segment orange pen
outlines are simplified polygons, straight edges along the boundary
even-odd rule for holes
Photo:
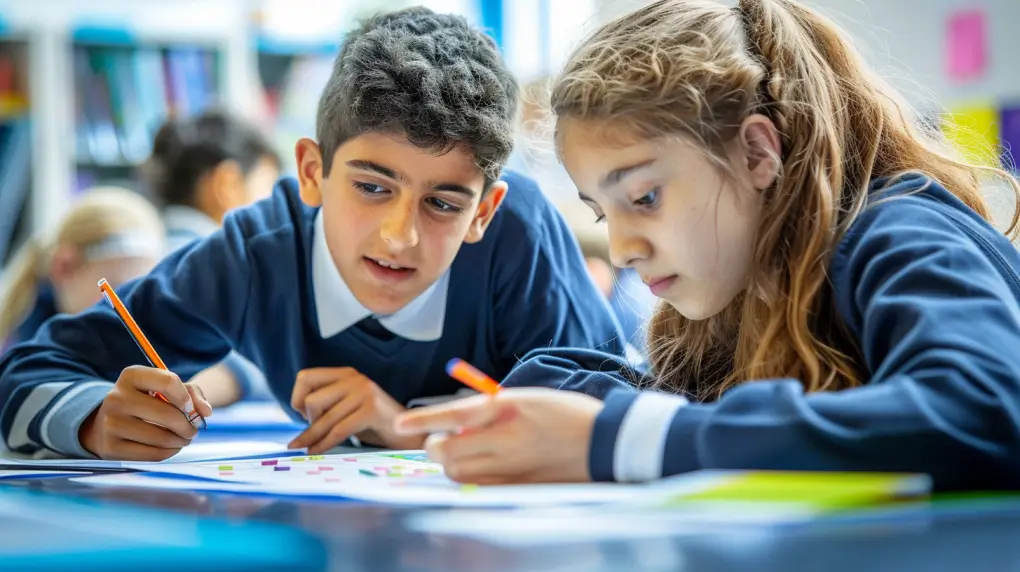
[[[446,367],[446,371],[450,376],[471,388],[479,392],[494,395],[499,392],[501,388],[498,383],[481,371],[459,358],[454,358],[449,361]]]
[[[114,290],[104,278],[99,281],[98,286],[103,296],[110,304],[131,336],[147,359],[152,367],[170,371],[166,365],[159,356]],[[193,426],[206,429],[206,420],[195,410],[188,412],[182,412]],[[150,392],[151,395],[160,399],[169,404],[171,403],[164,395],[158,392]]]

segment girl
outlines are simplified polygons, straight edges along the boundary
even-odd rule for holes
[[[145,174],[157,199],[164,207],[163,214],[169,250],[176,250],[211,234],[219,228],[227,212],[268,196],[280,174],[280,161],[271,145],[255,127],[222,112],[209,111],[191,118],[166,122],[154,137],[152,156],[145,166]],[[245,398],[263,401],[274,400],[269,393],[262,373],[250,362],[233,353],[220,364],[197,375],[193,381],[201,387],[213,407],[223,407]]]
[[[652,391],[614,390],[603,403],[578,393],[517,389],[408,413],[396,423],[401,432],[433,433],[426,447],[454,479],[479,483],[599,480],[639,481],[701,469],[853,470],[928,473],[938,490],[1017,488],[1020,475],[1020,254],[988,221],[975,167],[963,163],[935,133],[923,132],[900,98],[869,70],[832,23],[793,0],[741,0],[731,9],[706,0],[661,0],[602,27],[574,53],[552,91],[559,154],[586,204],[608,225],[613,263],[634,269],[662,301],[648,328]],[[511,373],[504,385],[610,380],[622,383],[638,372],[593,351],[560,350],[533,356]]]
[[[101,297],[96,283],[104,276],[115,288],[122,283],[147,273],[161,258],[165,249],[164,231],[157,212],[145,198],[128,190],[113,188],[98,188],[87,192],[63,219],[52,239],[32,238],[18,253],[4,277],[2,294],[0,298],[0,345],[11,344],[31,338],[41,324],[58,313],[77,313],[96,303]]]
[[[227,212],[268,196],[280,174],[280,161],[271,145],[256,128],[230,116],[216,111],[209,111],[193,118],[168,122],[161,127],[154,139],[152,156],[145,166],[145,174],[156,197],[162,203],[171,251],[217,230]]]

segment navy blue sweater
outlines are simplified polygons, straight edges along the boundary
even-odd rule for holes
[[[275,398],[297,419],[289,404],[296,374],[307,367],[352,366],[376,382],[399,403],[406,404],[417,398],[452,395],[464,388],[445,373],[444,366],[451,357],[461,357],[497,379],[504,377],[530,349],[553,346],[597,347],[618,355],[625,350],[612,311],[587,274],[578,246],[566,224],[533,182],[513,173],[504,174],[510,190],[481,242],[462,246],[451,267],[443,336],[433,342],[416,342],[396,336],[374,336],[356,325],[326,339],[320,336],[313,294],[311,256],[316,212],[299,201],[296,181],[283,179],[270,198],[228,215],[221,231],[174,252],[146,277],[125,285],[117,291],[166,364],[184,379],[214,364],[234,350],[264,372]],[[12,348],[0,364],[0,429],[11,450],[30,451],[44,447],[69,455],[88,455],[76,438],[81,423],[101,401],[125,366],[146,362],[112,310],[102,303],[78,315],[57,317],[42,326],[35,338]]]
[[[1012,243],[941,186],[919,176],[908,176],[883,189],[874,190],[870,205],[851,226],[831,260],[829,282],[838,315],[850,329],[869,375],[864,386],[843,391],[806,394],[798,379],[759,380],[734,387],[715,402],[691,403],[680,397],[657,392],[637,392],[624,386],[641,372],[610,356],[580,349],[533,353],[504,383],[508,385],[560,385],[609,391],[596,423],[590,449],[590,472],[596,480],[643,480],[700,469],[747,469],[917,472],[931,475],[937,490],[1020,488],[1020,256]]]

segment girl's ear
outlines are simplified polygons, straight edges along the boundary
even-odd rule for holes
[[[773,122],[765,116],[760,114],[753,114],[744,120],[740,129],[740,139],[744,162],[750,179],[755,188],[759,190],[765,190],[772,186],[779,174],[781,163],[782,148],[780,135]]]

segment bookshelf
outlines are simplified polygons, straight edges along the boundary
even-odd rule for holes
[[[31,122],[29,113],[28,66],[28,37],[18,34],[1,34],[0,39],[0,265],[9,260],[13,252],[24,240],[30,230],[29,198],[31,186]]]
[[[91,32],[86,35],[76,35],[73,47],[75,162],[75,192],[92,186],[113,184],[144,191],[136,175],[138,166],[148,157],[155,133],[167,118],[189,116],[223,103],[221,80],[221,53],[216,46],[189,43],[125,42],[97,39]]]

